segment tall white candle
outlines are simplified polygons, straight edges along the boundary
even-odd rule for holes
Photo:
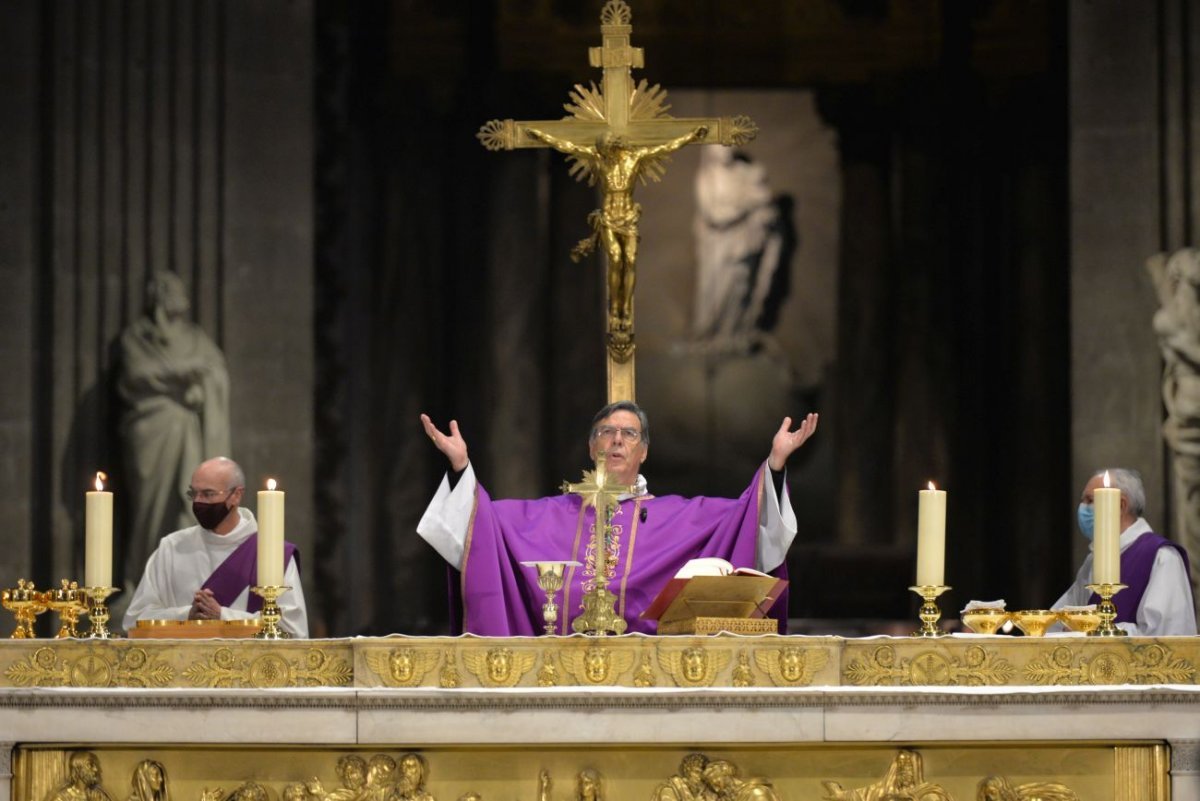
[[[103,481],[108,477],[102,472],[96,472],[95,491],[86,492],[85,517],[85,586],[90,587],[112,587],[112,538],[113,516],[113,493],[103,490]]]
[[[1104,487],[1095,489],[1093,493],[1094,514],[1093,582],[1100,584],[1115,584],[1120,582],[1120,551],[1119,547],[1120,527],[1120,503],[1121,493],[1119,489],[1111,487],[1107,470],[1104,476]]]
[[[285,492],[275,489],[276,483],[273,478],[267,481],[267,489],[258,492],[258,506],[257,579],[259,586],[283,586],[283,572],[285,505]]]
[[[943,586],[944,582],[946,492],[935,488],[931,481],[928,489],[919,491],[918,540],[916,586]]]

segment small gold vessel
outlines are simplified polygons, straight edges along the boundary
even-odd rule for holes
[[[1049,610],[1022,610],[1014,613],[1013,618],[1015,625],[1023,631],[1028,637],[1043,637],[1050,626],[1059,620],[1059,615],[1057,611]]]
[[[1101,616],[1097,610],[1077,609],[1079,610],[1060,610],[1059,614],[1062,621],[1070,630],[1087,634],[1097,629],[1101,623]]]
[[[974,633],[988,635],[994,635],[1012,615],[1004,609],[993,607],[969,609],[961,613],[960,618],[964,625]]]

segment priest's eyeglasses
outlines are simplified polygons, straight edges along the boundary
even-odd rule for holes
[[[218,490],[206,489],[198,491],[190,488],[185,493],[186,497],[191,501],[199,500],[206,503],[215,501],[224,495],[231,493],[237,487],[233,487],[223,490]]]
[[[611,426],[600,426],[595,429],[593,435],[595,438],[603,440],[614,440],[619,436],[624,443],[631,445],[637,444],[641,439],[642,434],[639,430],[632,428],[619,428]]]

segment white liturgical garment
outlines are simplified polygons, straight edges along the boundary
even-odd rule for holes
[[[473,510],[477,481],[472,464],[468,465],[454,488],[450,488],[448,475],[444,478],[417,527],[418,533],[450,564],[461,570],[467,532]],[[773,480],[769,474],[763,484],[765,492],[758,529],[756,569],[766,572],[773,570],[782,564],[797,533],[797,523],[785,482],[781,500],[776,492]],[[647,494],[645,477],[639,475],[637,481],[637,495]],[[633,496],[621,495],[620,500]],[[765,465],[759,469],[769,470]]]
[[[164,537],[150,558],[123,620],[125,630],[131,630],[139,619],[176,620],[187,619],[195,593],[222,562],[234,552],[240,544],[257,531],[257,522],[251,510],[239,507],[240,522],[228,535],[219,535],[198,525],[179,530]],[[281,626],[295,637],[306,638],[308,634],[306,607],[296,561],[292,559],[286,564],[283,584],[292,587],[277,600],[282,613]],[[250,591],[247,586],[230,607],[222,607],[221,616],[224,620],[251,619],[258,617],[258,613],[247,612]]]
[[[1172,547],[1162,547],[1157,550],[1149,581],[1136,615],[1136,624],[1120,623],[1119,627],[1131,634],[1146,636],[1196,635],[1197,629],[1188,575],[1182,558]],[[1088,604],[1092,592],[1085,586],[1092,582],[1093,554],[1089,552],[1080,568],[1074,583],[1051,608]],[[1119,546],[1122,552],[1143,534],[1152,530],[1145,518],[1139,518],[1120,535]],[[1113,598],[1116,604],[1120,605],[1120,593]]]

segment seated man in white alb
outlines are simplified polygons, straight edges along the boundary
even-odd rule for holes
[[[252,512],[239,506],[244,493],[245,476],[236,462],[221,456],[202,463],[193,474],[188,494],[199,525],[182,529],[164,537],[150,558],[123,620],[126,630],[132,629],[142,619],[173,620],[197,619],[232,620],[258,618],[263,599],[248,589],[257,583],[257,522]],[[285,543],[284,585],[292,587],[277,600],[282,612],[281,626],[294,637],[308,637],[307,612],[299,576],[298,555],[293,544]]]
[[[1128,587],[1114,595],[1113,601],[1117,608],[1117,626],[1131,634],[1147,636],[1195,635],[1197,631],[1187,556],[1182,547],[1153,533],[1149,524],[1142,516],[1145,508],[1145,490],[1140,475],[1134,470],[1115,468],[1108,470],[1111,485],[1120,489],[1120,580]],[[1080,567],[1075,582],[1052,607],[1077,606],[1099,603],[1100,599],[1085,586],[1092,583],[1093,554],[1089,553]],[[1091,477],[1083,490],[1077,512],[1080,532],[1091,542],[1094,535],[1094,491],[1102,486],[1105,470],[1101,470]]]

